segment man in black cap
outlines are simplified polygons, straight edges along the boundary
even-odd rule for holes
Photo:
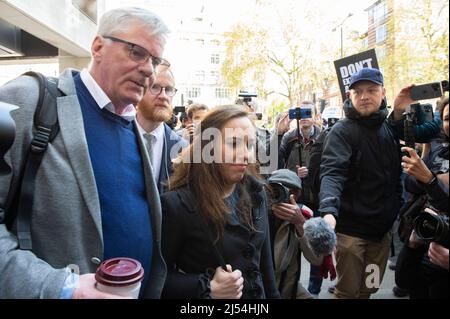
[[[325,139],[321,165],[320,212],[324,218],[337,232],[337,245],[336,256],[338,279],[335,291],[336,298],[367,298],[378,289],[383,277],[388,258],[391,239],[391,228],[401,205],[401,160],[399,142],[394,130],[386,120],[388,114],[383,77],[379,69],[365,68],[352,75],[351,79],[349,97],[344,104],[346,118],[336,123]]]
[[[273,204],[269,216],[270,232],[276,279],[277,286],[282,297],[286,299],[312,299],[312,297],[299,281],[301,272],[301,253],[312,265],[320,266],[324,258],[315,254],[309,245],[307,239],[304,235],[304,230],[303,226],[307,219],[313,216],[313,211],[308,207],[297,202],[299,200],[302,190],[302,183],[297,174],[290,170],[286,169],[281,169],[273,172],[268,180],[269,184],[273,187],[282,187],[286,192],[289,191],[289,199],[284,202]]]

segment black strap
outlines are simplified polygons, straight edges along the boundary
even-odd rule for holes
[[[62,95],[57,88],[57,80],[44,77],[41,73],[28,72],[23,75],[33,76],[38,80],[40,89],[38,102],[34,117],[33,136],[26,160],[21,185],[20,195],[18,203],[16,221],[17,233],[20,249],[27,250],[32,250],[31,229],[31,215],[33,207],[35,187],[36,175],[42,161],[43,156],[49,144],[59,132],[59,126],[57,118],[57,97]]]

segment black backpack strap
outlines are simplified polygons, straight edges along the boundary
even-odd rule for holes
[[[39,97],[38,102],[34,116],[33,136],[26,160],[22,179],[17,211],[16,225],[17,229],[17,233],[20,249],[27,250],[32,250],[31,231],[31,216],[34,198],[36,174],[42,161],[43,156],[50,142],[55,138],[59,131],[59,126],[57,116],[57,97],[62,95],[57,88],[57,79],[45,78],[42,74],[33,72],[28,72],[23,75],[32,76],[38,80],[39,84]]]

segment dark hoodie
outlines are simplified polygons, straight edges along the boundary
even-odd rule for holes
[[[335,124],[325,139],[321,165],[321,172],[320,205],[319,212],[323,215],[330,213],[336,217],[337,221],[336,231],[347,235],[369,240],[380,241],[391,228],[401,205],[401,159],[399,142],[394,130],[386,121],[388,113],[385,100],[381,105],[379,111],[367,117],[361,117],[354,107],[349,98],[344,105],[346,119],[340,121]]]

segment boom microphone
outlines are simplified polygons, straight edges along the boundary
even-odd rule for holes
[[[324,219],[320,217],[315,217],[307,220],[304,224],[304,236],[315,255],[319,256],[322,255],[330,255],[333,251],[336,244],[336,235],[331,227]]]

